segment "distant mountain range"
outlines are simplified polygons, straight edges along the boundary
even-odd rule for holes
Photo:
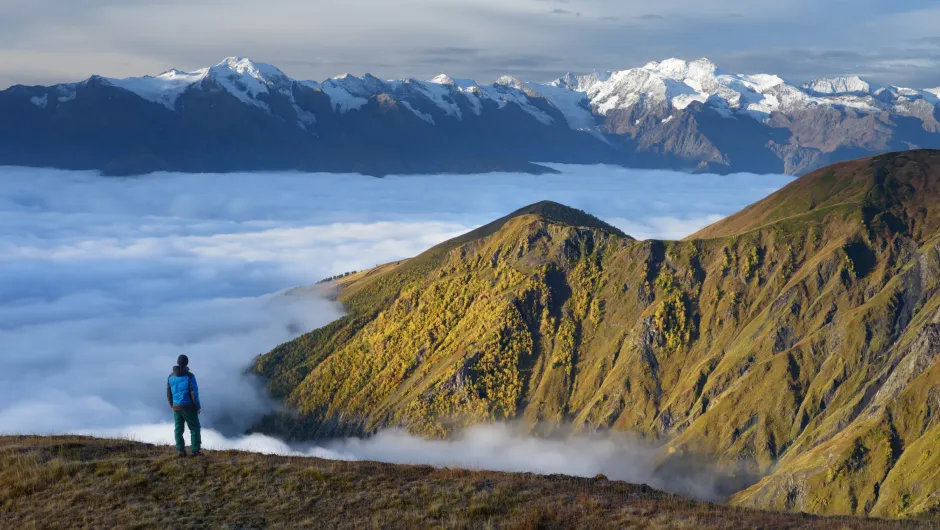
[[[322,82],[294,80],[273,66],[231,56],[215,66],[190,72],[171,70],[154,77],[116,79],[94,76],[82,82],[43,87],[14,86],[0,93],[0,164],[101,170],[110,174],[133,174],[160,170],[221,172],[263,170],[355,171],[370,174],[500,171],[549,171],[530,162],[596,163],[715,172],[781,172],[801,174],[826,164],[868,154],[925,147],[940,148],[937,108],[939,90],[872,85],[856,77],[818,79],[797,87],[772,74],[743,75],[724,72],[705,59],[688,62],[674,58],[628,70],[564,76],[548,84],[526,82],[506,75],[490,85],[441,75],[429,81],[407,80],[384,81],[372,76],[343,75]]]

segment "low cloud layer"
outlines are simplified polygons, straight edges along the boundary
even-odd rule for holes
[[[433,245],[538,200],[551,199],[592,212],[637,237],[680,238],[790,182],[789,177],[748,175],[711,176],[600,167],[559,166],[562,175],[538,176],[509,174],[372,178],[355,175],[256,174],[206,175],[161,174],[129,179],[106,178],[90,173],[0,167],[0,372],[0,433],[67,433],[128,434],[148,440],[171,438],[170,415],[165,399],[165,379],[179,353],[187,353],[201,386],[208,446],[250,448],[255,444],[277,453],[294,450],[276,440],[238,435],[275,405],[243,370],[255,355],[339,317],[342,308],[318,296],[280,296],[277,292],[337,274],[415,255]],[[497,461],[488,457],[479,442],[486,432],[474,434],[470,446],[423,444],[398,433],[386,433],[372,442],[351,441],[321,449],[334,456],[584,474],[602,472],[611,462],[571,447],[539,446],[565,456],[534,461],[546,469],[516,468],[529,441],[515,440]]]
[[[271,437],[260,434],[228,437],[211,430],[203,430],[203,445],[211,450],[238,450],[285,456],[300,456],[349,461],[370,461],[455,468],[593,477],[602,474],[609,479],[649,485],[655,488],[704,500],[719,501],[739,487],[742,479],[723,474],[721,469],[707,465],[659,467],[661,454],[658,449],[629,436],[612,434],[590,436],[586,435],[555,439],[535,438],[526,435],[512,425],[493,424],[470,427],[451,440],[427,440],[400,430],[383,431],[368,439],[344,439],[323,444],[293,446]],[[96,435],[111,436],[160,445],[174,445],[171,423],[156,425],[143,425],[87,432]]]

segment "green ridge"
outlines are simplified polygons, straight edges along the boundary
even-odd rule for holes
[[[509,420],[522,422],[534,435],[610,429],[631,432],[663,447],[662,466],[708,461],[725,468],[720,485],[735,504],[828,514],[928,517],[940,515],[940,475],[936,467],[940,411],[940,243],[940,152],[916,151],[841,164],[801,178],[779,192],[682,242],[636,241],[584,213],[552,203],[539,203],[413,258],[345,278],[336,283],[348,316],[260,356],[254,369],[296,413],[269,417],[257,428],[299,438],[370,434],[385,427],[401,427],[425,436],[443,437],[473,423]]]

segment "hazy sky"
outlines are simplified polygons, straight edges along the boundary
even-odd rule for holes
[[[214,64],[230,54],[278,65],[294,78],[321,79],[345,72],[357,74],[369,72],[384,78],[414,77],[427,78],[441,72],[486,82],[508,72],[533,81],[549,80],[569,70],[622,69],[673,56],[688,58],[709,57],[728,71],[777,73],[794,82],[817,76],[858,74],[877,82],[923,87],[940,86],[940,2],[929,0],[340,0],[0,0],[0,86],[81,80],[93,73],[109,76],[156,74],[172,67],[188,69]]]

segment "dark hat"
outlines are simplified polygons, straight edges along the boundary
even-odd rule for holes
[[[181,367],[189,366],[188,365],[189,360],[188,358],[185,354],[181,354],[178,358],[177,361],[177,365]]]

